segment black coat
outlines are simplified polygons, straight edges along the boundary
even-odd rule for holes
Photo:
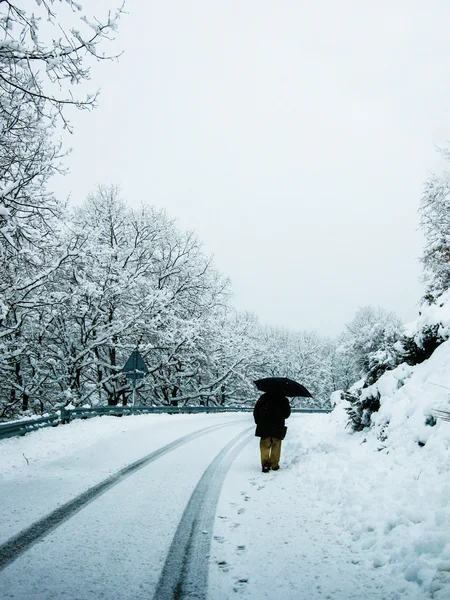
[[[288,399],[282,395],[277,395],[270,393],[264,393],[258,400],[254,408],[253,414],[256,425],[257,425],[255,435],[259,437],[274,437],[283,440],[286,434],[285,420],[290,416],[291,410]]]

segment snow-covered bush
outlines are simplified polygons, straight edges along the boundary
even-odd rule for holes
[[[346,408],[349,418],[349,423],[354,431],[360,431],[371,425],[371,416],[373,412],[377,412],[380,407],[380,397],[378,393],[373,394],[367,394],[363,395],[361,388],[353,391],[342,392],[342,399],[350,405]]]
[[[406,357],[411,364],[416,364],[429,357],[436,348],[450,337],[450,290],[447,290],[435,298],[433,303],[425,301],[420,309],[418,318],[405,326],[405,334],[402,342],[405,348]]]
[[[427,326],[420,330],[420,335],[411,335],[413,336],[406,335],[402,338],[401,342],[403,350],[403,357],[406,362],[411,365],[419,364],[430,357],[434,351],[441,343],[447,339],[446,337],[439,334],[439,324]]]

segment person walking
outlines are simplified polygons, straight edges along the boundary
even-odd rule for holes
[[[260,437],[260,449],[262,470],[265,474],[271,469],[275,471],[279,469],[279,465],[281,449],[281,443],[285,436],[287,429],[285,425],[285,420],[290,416],[291,408],[288,399],[282,393],[268,392],[262,395],[255,404],[253,414],[256,425],[255,436]]]

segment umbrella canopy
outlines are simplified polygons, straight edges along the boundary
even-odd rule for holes
[[[311,393],[302,385],[288,378],[282,377],[269,377],[267,378],[259,379],[254,382],[258,390],[265,392],[273,392],[282,394],[289,397],[312,397]]]

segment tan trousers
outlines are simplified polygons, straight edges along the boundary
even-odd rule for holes
[[[271,466],[271,468],[275,468],[279,467],[279,463],[281,450],[281,444],[282,440],[277,438],[271,437],[260,438],[260,443],[261,463],[262,467],[267,461]]]

